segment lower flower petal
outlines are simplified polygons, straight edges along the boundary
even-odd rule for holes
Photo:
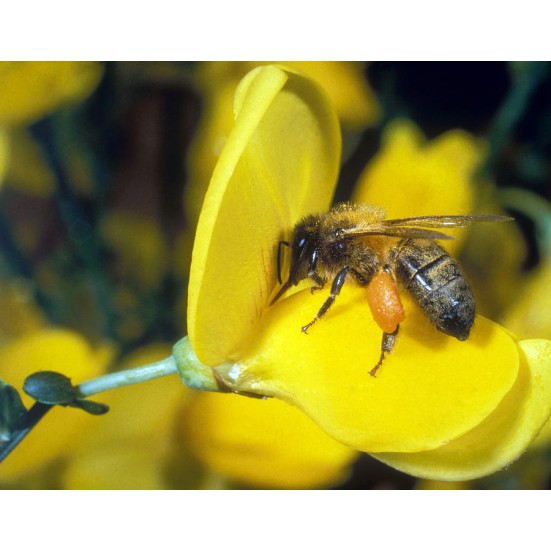
[[[439,447],[475,427],[493,411],[516,380],[519,360],[516,344],[507,332],[497,325],[481,317],[477,318],[469,340],[462,342],[438,332],[430,323],[419,308],[404,296],[406,319],[402,324],[395,349],[385,360],[375,379],[368,374],[379,358],[382,333],[371,317],[365,299],[365,289],[346,285],[334,307],[304,336],[300,328],[314,316],[324,299],[305,291],[296,294],[267,310],[256,345],[241,356],[242,360],[221,374],[237,388],[279,397],[300,407],[334,438],[357,449],[368,452],[405,451],[413,452]]]
[[[551,340],[526,340],[518,343],[521,351],[521,361],[518,378],[513,387],[493,413],[478,426],[463,436],[437,449],[413,454],[384,453],[374,454],[377,459],[393,467],[418,477],[446,480],[467,480],[488,475],[506,466],[517,458],[523,452],[545,424],[551,413]]]

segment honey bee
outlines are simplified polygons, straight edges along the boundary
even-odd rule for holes
[[[305,216],[294,228],[291,242],[279,241],[277,259],[278,280],[282,286],[272,301],[276,301],[292,286],[307,278],[313,281],[312,292],[322,289],[331,280],[331,292],[314,318],[301,328],[304,333],[328,312],[346,281],[350,279],[367,288],[367,300],[375,321],[383,331],[379,360],[370,373],[374,377],[386,357],[393,349],[401,322],[406,318],[400,298],[400,289],[406,289],[420,306],[426,316],[438,330],[461,341],[468,339],[475,317],[475,303],[472,291],[459,265],[436,241],[454,238],[433,228],[452,228],[463,227],[475,222],[495,222],[513,220],[509,217],[493,215],[427,216],[386,220],[384,210],[373,205],[342,203],[334,206],[328,213]],[[291,262],[288,280],[282,285],[281,264],[283,246],[290,247]]]

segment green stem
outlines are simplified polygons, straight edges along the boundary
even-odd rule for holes
[[[547,75],[549,68],[546,62],[526,62],[517,66],[516,77],[508,94],[495,117],[488,134],[488,141],[491,147],[481,173],[484,177],[490,174],[494,166],[505,147],[509,142],[514,131],[521,118],[525,113],[530,100],[535,91]]]
[[[177,373],[177,368],[175,358],[171,356],[160,361],[147,365],[111,373],[85,382],[76,387],[81,397],[87,397],[108,390],[118,388],[124,386],[145,382],[156,378]]]
[[[220,388],[220,383],[213,375],[213,370],[198,361],[190,345],[188,338],[184,337],[175,345],[173,355],[160,361],[145,365],[107,374],[85,382],[75,387],[79,397],[84,398],[109,390],[129,385],[141,383],[157,378],[178,373],[184,383],[193,388],[218,391],[234,391]],[[0,446],[0,462],[7,457],[29,432],[53,406],[36,402],[29,411],[25,428],[13,433],[9,443]],[[222,371],[232,367],[232,363],[219,366]]]
[[[540,196],[527,190],[516,188],[505,188],[498,191],[498,200],[502,206],[525,215],[534,222],[536,230],[536,237],[539,248],[546,256],[551,256],[551,204]]]

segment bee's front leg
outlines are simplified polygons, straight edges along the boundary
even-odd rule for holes
[[[351,269],[348,265],[338,273],[333,281],[330,295],[324,303],[313,320],[309,323],[302,327],[302,332],[307,333],[307,330],[319,319],[327,312],[335,300],[345,282],[347,274]]]

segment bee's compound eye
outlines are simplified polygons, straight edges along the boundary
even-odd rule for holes
[[[306,238],[304,237],[302,238],[301,238],[297,245],[299,249],[301,249],[305,246],[306,240]]]

